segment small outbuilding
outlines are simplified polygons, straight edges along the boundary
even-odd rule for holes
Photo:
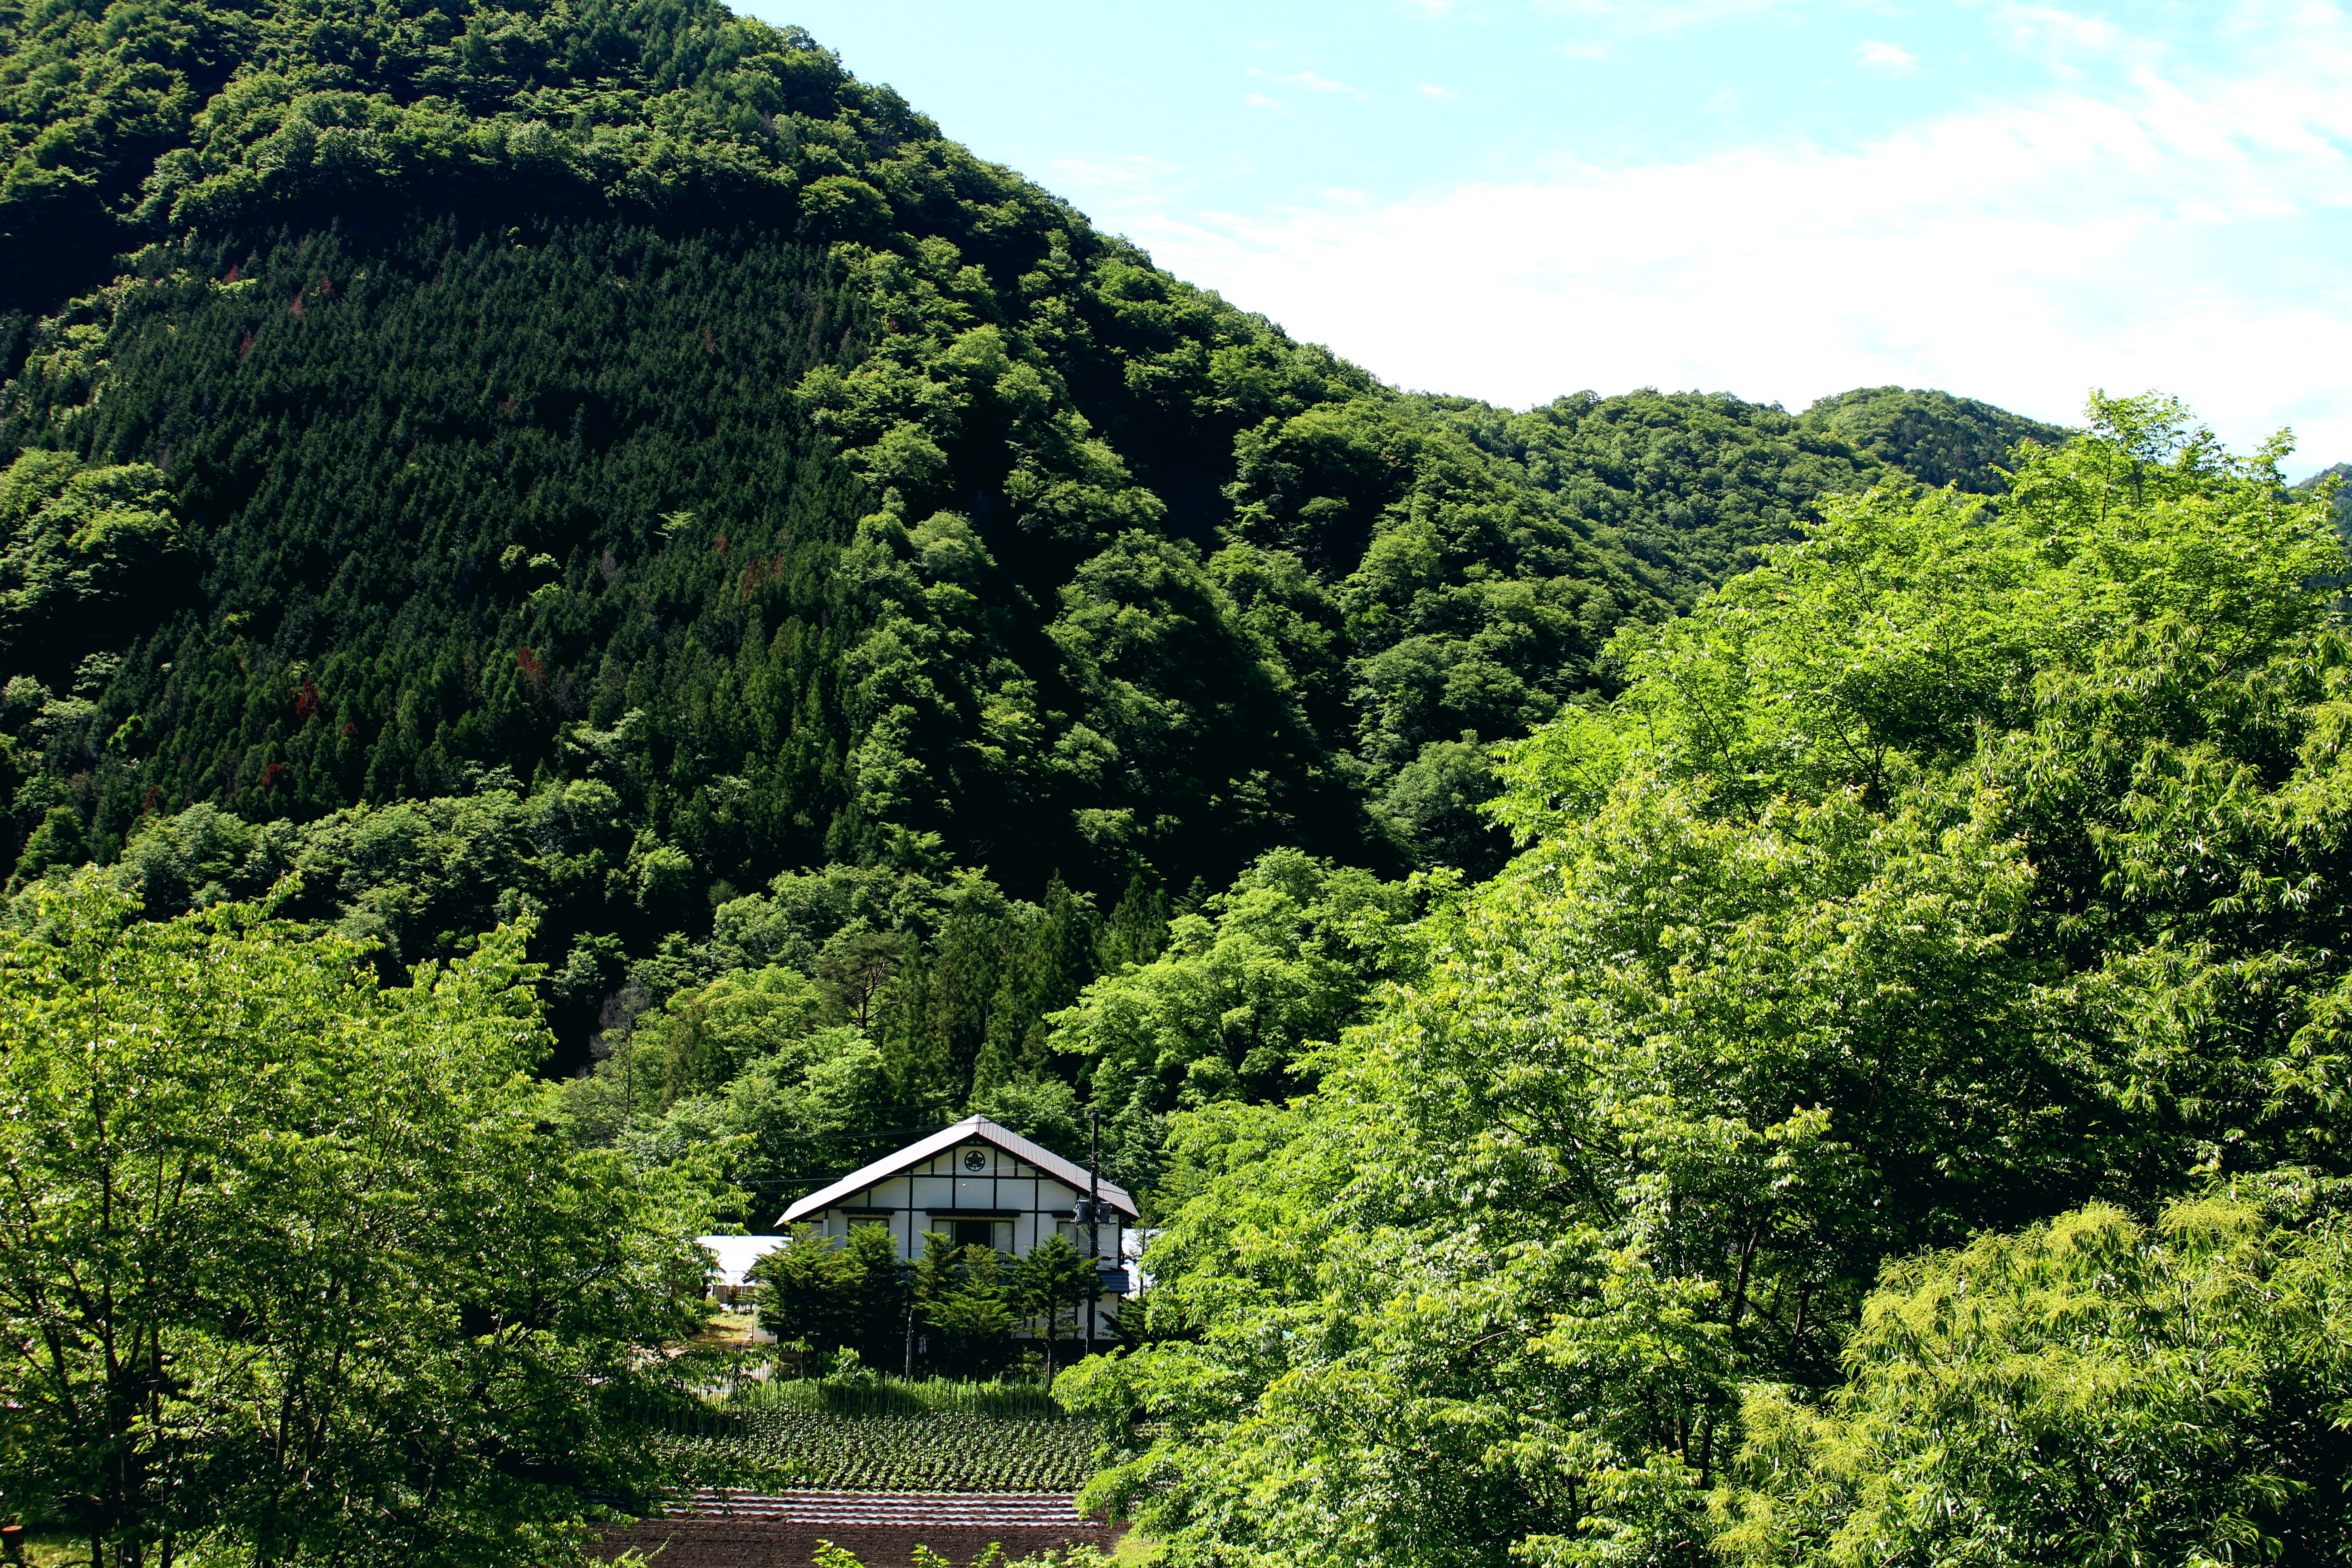
[[[709,1298],[721,1305],[733,1305],[751,1297],[747,1277],[753,1265],[769,1252],[790,1242],[789,1236],[738,1236],[712,1235],[697,1237],[698,1244],[713,1255],[713,1265],[709,1273]]]

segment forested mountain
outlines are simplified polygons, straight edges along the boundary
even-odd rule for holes
[[[1360,930],[1347,963],[1213,1051],[1120,1047],[1105,1023],[1049,1049],[1045,1017],[1200,918],[1180,946],[1218,974],[1328,903],[1337,868],[1493,870],[1507,845],[1477,808],[1496,787],[1486,750],[1613,686],[1600,650],[1617,628],[1676,615],[1842,492],[1948,478],[1991,489],[1987,455],[2048,430],[1940,394],[1862,393],[1797,416],[1720,395],[1578,395],[1527,413],[1408,395],[1166,273],[1041,189],[972,155],[799,33],[664,0],[630,6],[454,11],[411,5],[324,22],[303,7],[29,10],[5,18],[7,382],[0,389],[0,734],[15,889],[95,861],[156,914],[280,887],[289,911],[375,942],[390,972],[527,914],[567,1066],[604,1056],[622,1077],[618,1114],[582,1102],[583,1126],[680,1148],[726,1125],[798,1150],[739,1172],[765,1195],[814,1159],[805,1138],[910,1124],[978,1101],[1036,1132],[1071,1135],[1077,1089],[1116,1108],[1115,1154],[1132,1173],[1154,1169],[1164,1114],[1206,1096],[1276,1091],[1301,1041],[1343,1023],[1381,963]],[[782,1088],[773,1047],[835,1029]],[[1413,897],[1355,892],[1343,904],[1404,919]],[[665,1053],[639,1097],[636,1020]]]
[[[2340,531],[2352,539],[2352,497],[2347,497],[2344,488],[2346,481],[2352,479],[2352,463],[2336,463],[2306,479],[2296,487],[2300,490],[2314,490],[2333,480],[2336,488],[2332,496],[2332,513]]]
[[[1674,614],[1836,493],[1887,479],[1916,448],[1719,395],[1575,396],[1528,414],[1410,395],[1171,276],[1045,192],[950,142],[888,90],[861,84],[811,39],[680,0],[617,6],[382,7],[331,17],[305,6],[48,7],[7,13],[0,100],[15,156],[0,191],[8,382],[0,390],[0,636],[13,885],[88,859],[121,866],[157,913],[304,871],[301,908],[415,961],[505,914],[534,913],[560,1030],[577,1047],[664,942],[701,955],[651,975],[709,976],[714,912],[783,874],[864,867],[931,890],[865,918],[919,944],[935,937],[959,869],[980,870],[1023,910],[1060,884],[1086,906],[1215,889],[1277,845],[1380,871],[1499,863],[1485,750],[1611,683],[1598,651],[1618,626]],[[1981,448],[2017,433],[1998,411],[1924,398]]]

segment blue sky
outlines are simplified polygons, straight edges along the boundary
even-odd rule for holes
[[[2304,442],[2297,471],[2352,455],[2352,16],[2335,3],[2148,4],[2074,8],[1993,0],[1908,5],[1839,0],[1198,0],[1181,6],[1041,0],[752,0],[752,15],[805,26],[864,79],[889,82],[979,154],[1016,167],[1149,248],[1161,264],[1403,384],[1524,405],[1581,388],[1699,387],[1798,406],[1831,391],[1885,383],[1937,386],[2068,420],[2090,386],[2177,393],[2239,446],[2290,424]]]

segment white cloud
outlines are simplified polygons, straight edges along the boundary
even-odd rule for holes
[[[1284,107],[1280,100],[1261,93],[1253,92],[1243,95],[1241,101],[1245,105],[1256,108],[1271,109]]]
[[[1908,74],[1918,68],[1916,56],[1895,44],[1880,41],[1865,41],[1856,46],[1853,53],[1856,63],[1864,68],[1892,75]]]
[[[1423,84],[1416,87],[1413,90],[1419,95],[1434,100],[1459,100],[1460,94],[1442,86]]]
[[[1561,46],[1561,53],[1569,58],[1605,62],[1610,57],[1609,44],[1604,40],[1570,41]]]
[[[1403,384],[1526,405],[1580,387],[1702,386],[1799,405],[1837,389],[1889,382],[1945,387],[2047,417],[2072,418],[2088,387],[2178,392],[2239,445],[2293,422],[2312,465],[2352,456],[2352,283],[2336,259],[2352,247],[2351,30],[2339,10],[2305,4],[2280,17],[2294,47],[2250,50],[2259,67],[2213,80],[2136,64],[2120,88],[2052,91],[2022,102],[1942,118],[1853,150],[1763,145],[1682,163],[1572,167],[1522,183],[1460,187],[1387,205],[1329,205],[1259,218],[1191,214],[1102,192],[1097,215],[1150,247],[1160,261]],[[2019,7],[2024,24],[2055,31],[2063,18]]]

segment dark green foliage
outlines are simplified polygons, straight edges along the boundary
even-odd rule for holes
[[[2072,430],[2030,419],[1982,402],[1938,391],[1885,386],[1855,390],[1816,401],[1802,416],[1802,424],[1834,435],[1853,447],[1932,487],[1952,486],[1975,494],[2000,494],[2008,489],[2004,472],[2014,466],[2011,454],[2020,442],[2030,440],[2050,447],[2062,445]]]
[[[831,216],[827,176],[846,168],[837,145],[845,121],[885,144],[928,129],[890,92],[856,84],[803,34],[736,19],[709,0],[646,0],[583,7],[434,8],[410,1],[330,20],[301,5],[213,5],[184,0],[157,9],[84,1],[10,12],[0,110],[11,165],[0,184],[0,305],[44,310],[115,252],[163,230],[247,226],[273,213],[315,214],[450,205],[654,216],[685,205],[728,204],[742,214]],[[825,188],[805,204],[797,188],[804,181]]]
[[[1013,1353],[1013,1336],[1025,1308],[1013,1260],[982,1245],[956,1246],[942,1233],[929,1232],[911,1272],[911,1291],[917,1322],[924,1342],[923,1370],[960,1378],[993,1377],[1003,1373]]]
[[[781,324],[774,304],[825,285],[822,258],[737,239],[664,240],[646,230],[562,228],[521,246],[439,225],[373,243],[327,233],[248,253],[177,251],[110,300],[110,395],[68,424],[91,451],[148,453],[171,469],[180,509],[206,542],[203,609],[143,628],[134,616],[110,622],[125,660],[100,700],[104,717],[142,716],[137,737],[84,740],[96,765],[99,831],[120,837],[142,805],[213,799],[250,816],[306,815],[355,800],[450,793],[489,766],[603,778],[621,792],[630,817],[684,836],[722,868],[822,847],[826,780],[840,769],[822,723],[792,723],[823,696],[839,651],[822,626],[816,563],[830,548],[828,481],[761,384],[836,349],[835,323],[856,313],[836,291]],[[685,803],[669,783],[681,752],[740,785]],[[37,365],[19,384],[21,429],[36,426],[57,384]],[[698,523],[686,502],[723,507],[725,525]]]
[[[1836,440],[1730,398],[1570,399],[1528,416],[1389,393],[1361,372],[1162,273],[1037,188],[975,159],[797,34],[667,0],[591,12],[388,13],[327,29],[293,12],[175,11],[177,32],[58,10],[7,37],[26,83],[9,110],[58,176],[45,184],[19,163],[0,206],[89,197],[109,248],[152,239],[117,284],[68,300],[102,275],[87,246],[52,245],[14,284],[46,318],[10,331],[24,357],[0,404],[0,455],[18,459],[5,566],[10,670],[35,683],[15,733],[71,792],[90,855],[117,856],[141,816],[204,800],[257,819],[466,791],[494,773],[607,783],[631,837],[627,921],[601,925],[634,954],[782,869],[835,860],[939,872],[961,861],[1032,894],[1052,866],[1102,896],[1144,867],[1170,884],[1223,881],[1253,854],[1284,840],[1377,865],[1486,853],[1462,812],[1483,788],[1454,751],[1424,752],[1510,738],[1607,678],[1594,655],[1621,622],[1658,616],[1873,467]],[[46,785],[15,803],[17,849],[60,803]]]
[[[1606,398],[1584,391],[1518,415],[1461,399],[1423,398],[1432,415],[1466,434],[1485,450],[1525,473],[1583,533],[1613,536],[1667,586],[1676,604],[1685,609],[1697,594],[1757,563],[1759,546],[1793,537],[1797,522],[1818,517],[1823,497],[1863,489],[1883,476],[1882,465],[1830,433],[1814,431],[1780,409],[1720,394],[1666,394],[1645,390]]]
[[[1077,1328],[1076,1313],[1099,1289],[1097,1261],[1079,1253],[1067,1238],[1057,1235],[1042,1241],[1015,1265],[1015,1288],[1024,1310],[1043,1320],[1042,1340],[1046,1349],[1046,1373],[1049,1383],[1054,1373],[1054,1345],[1060,1339],[1065,1309],[1071,1314],[1074,1338]]]
[[[890,1232],[879,1225],[856,1226],[845,1242],[827,1241],[810,1223],[794,1227],[792,1241],[760,1257],[747,1277],[759,1289],[758,1317],[762,1327],[783,1341],[797,1342],[823,1361],[844,1350],[855,1351],[862,1365],[898,1366],[902,1356],[908,1292]]]
[[[1373,808],[1403,840],[1415,846],[1430,862],[1457,868],[1474,878],[1490,875],[1506,861],[1511,849],[1507,835],[1481,809],[1497,792],[1498,782],[1475,731],[1465,731],[1459,741],[1433,740],[1423,744],[1418,757],[1400,769]]]

